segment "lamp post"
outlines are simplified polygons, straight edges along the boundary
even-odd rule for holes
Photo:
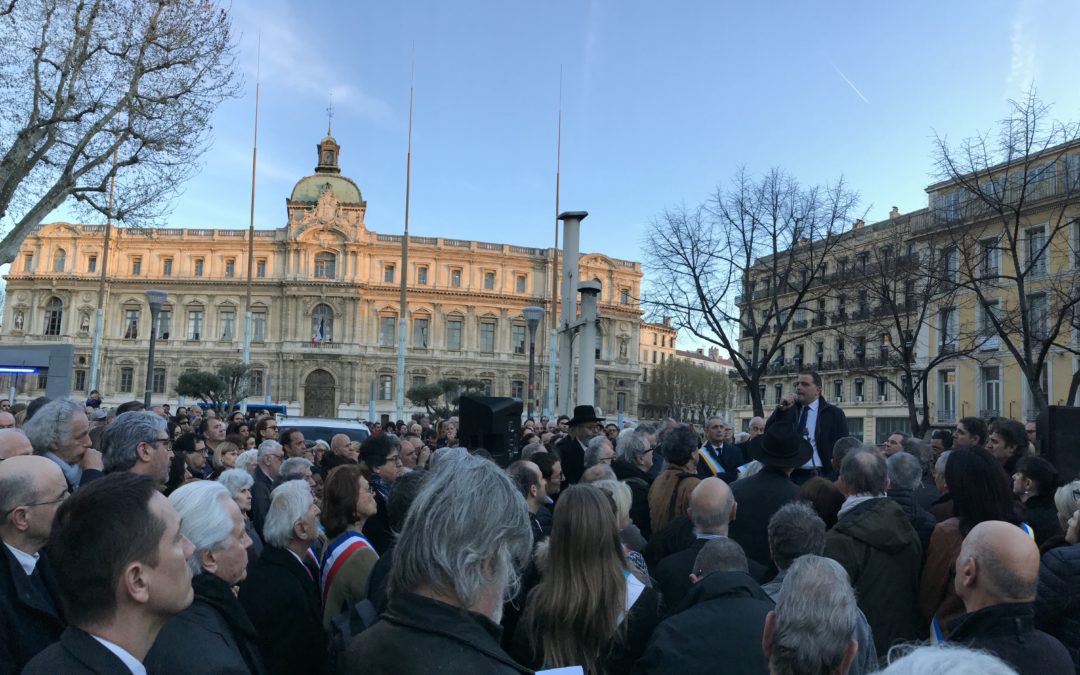
[[[150,307],[151,317],[151,325],[144,400],[144,405],[147,410],[151,407],[151,399],[155,352],[155,346],[157,334],[157,326],[159,313],[167,295],[165,291],[152,289],[145,292],[146,297]]]
[[[535,306],[528,306],[523,309],[523,314],[525,318],[529,332],[529,358],[527,419],[533,418],[535,397],[534,393],[535,379],[535,338],[537,329],[544,316],[544,311],[543,307]],[[555,367],[551,363],[549,367]]]

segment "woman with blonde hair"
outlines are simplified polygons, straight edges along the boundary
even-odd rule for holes
[[[542,580],[528,593],[523,616],[515,632],[514,649],[517,661],[533,668],[552,668],[580,665],[588,675],[600,675],[630,672],[634,663],[641,655],[659,619],[659,595],[643,582],[636,569],[629,563],[619,536],[618,519],[615,504],[609,495],[593,485],[575,485],[563,492],[555,507],[552,533],[546,549],[539,550],[537,564]]]
[[[632,497],[631,489],[625,482],[607,479],[592,483],[611,497],[615,505],[620,538],[628,559],[640,573],[641,578],[647,585],[651,585],[647,564],[639,551],[633,549],[634,542],[631,537],[641,540],[640,533],[634,531],[630,516]]]
[[[240,448],[234,443],[227,440],[221,442],[215,447],[212,458],[213,466],[213,472],[210,478],[216,480],[224,471],[235,468],[237,459],[240,453]]]

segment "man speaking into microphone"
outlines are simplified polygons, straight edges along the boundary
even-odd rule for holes
[[[766,427],[777,421],[784,420],[793,425],[799,434],[811,445],[813,452],[811,459],[801,467],[795,469],[791,475],[793,481],[800,485],[813,476],[833,477],[831,465],[833,446],[838,439],[849,436],[845,412],[821,398],[822,382],[820,375],[815,371],[799,371],[795,385],[795,395],[786,394],[779,405],[766,422]]]

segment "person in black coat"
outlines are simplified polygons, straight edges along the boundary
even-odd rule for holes
[[[1035,604],[1035,626],[1059,639],[1069,651],[1077,672],[1080,672],[1080,542],[1080,512],[1070,519],[1065,538],[1070,545],[1052,549],[1042,556],[1038,579],[1038,586]]]
[[[831,461],[833,446],[838,439],[849,436],[846,418],[843,410],[827,402],[822,396],[822,379],[816,371],[802,371],[798,376],[795,395],[784,395],[780,406],[771,414],[766,423],[766,428],[777,422],[784,421],[790,424],[801,437],[805,437],[811,442],[813,453],[801,466],[795,467],[792,477],[799,485],[815,473],[835,479]]]
[[[937,522],[934,515],[920,505],[915,491],[921,483],[921,465],[918,459],[905,452],[897,452],[888,458],[887,465],[889,485],[886,495],[900,506],[918,535],[922,546],[924,562],[929,546],[930,539]]]
[[[255,629],[232,589],[246,577],[248,540],[243,513],[222,484],[212,481],[195,481],[179,487],[169,498],[181,516],[181,532],[196,548],[190,559],[198,563],[201,570],[192,580],[194,599],[191,606],[168,621],[160,632],[145,660],[148,671],[159,675],[196,673],[249,673],[260,675],[265,672],[259,654]],[[202,516],[217,509],[224,511],[231,527],[218,529],[217,523]]]
[[[737,517],[730,525],[729,536],[741,545],[748,558],[768,568],[771,573],[775,571],[769,550],[767,531],[769,521],[779,508],[796,497],[798,489],[789,477],[793,468],[800,466],[810,457],[811,449],[796,433],[794,428],[788,421],[775,422],[767,427],[765,433],[754,438],[749,445],[750,456],[764,465],[760,471],[752,476],[737,480],[731,487],[738,509]]]
[[[261,556],[240,587],[239,599],[257,633],[260,655],[268,673],[286,675],[322,672],[326,656],[327,637],[323,629],[321,600],[318,581],[319,570],[308,553],[308,548],[317,536],[317,517],[319,512],[305,481],[288,481],[274,490],[265,526],[265,545]]]
[[[596,416],[594,407],[590,405],[580,405],[574,407],[574,417],[569,420],[569,428],[568,435],[559,441],[554,447],[561,461],[562,472],[568,486],[579,482],[585,469],[584,460],[585,447],[589,440],[599,433],[599,424],[605,420]]]
[[[17,673],[37,654],[59,639],[66,625],[58,586],[46,552],[42,550],[50,533],[53,514],[66,493],[67,484],[63,473],[55,463],[45,458],[28,455],[10,458],[0,465],[0,565],[0,673]]]
[[[74,626],[68,626],[61,635],[59,641],[37,656],[22,672],[27,675],[100,675],[115,673],[129,673],[131,669],[117,656],[88,633]]]
[[[1047,673],[1069,673],[1074,667],[1072,656],[1059,640],[1035,628],[1033,602],[1036,596],[1039,556],[1037,547],[1027,533],[1011,524],[1000,521],[984,521],[973,528],[965,538],[956,562],[956,590],[968,613],[954,620],[949,627],[949,641],[984,650],[1005,661],[1022,675],[1043,675]]]
[[[275,441],[269,441],[260,446],[258,453],[258,464],[252,472],[254,482],[251,488],[251,507],[249,515],[259,536],[262,537],[266,515],[270,505],[270,498],[273,482],[277,477],[280,467],[284,460],[284,452],[281,446]]]
[[[1054,495],[1060,481],[1056,467],[1044,458],[1031,456],[1020,459],[1012,478],[1012,490],[1024,504],[1024,520],[1033,528],[1036,544],[1041,547],[1047,540],[1062,534],[1058,513],[1054,500]]]
[[[703,479],[712,476],[718,477],[728,483],[734,482],[739,476],[738,468],[748,461],[744,452],[744,448],[733,444],[731,436],[733,430],[721,417],[712,417],[707,420],[705,431],[705,442],[698,451],[699,459],[697,466],[698,476]]]
[[[656,628],[642,657],[638,660],[634,672],[641,675],[693,675],[719,672],[730,673],[762,674],[768,672],[768,664],[760,647],[766,617],[773,608],[773,601],[747,573],[746,558],[741,549],[732,540],[718,539],[709,542],[699,554],[694,564],[694,584],[679,605],[674,608],[672,614]],[[701,632],[707,630],[707,639]]]
[[[646,439],[637,434],[622,434],[617,447],[618,456],[612,463],[612,468],[617,478],[626,483],[631,490],[632,498],[630,512],[631,520],[647,541],[651,536],[651,527],[648,495],[652,480],[650,472],[654,459],[654,451],[648,447]]]

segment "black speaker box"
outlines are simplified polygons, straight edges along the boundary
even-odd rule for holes
[[[514,398],[465,395],[458,400],[460,426],[458,434],[462,446],[472,451],[482,448],[489,452],[498,463],[504,466],[515,460],[520,450],[522,401]]]
[[[1050,406],[1046,415],[1041,416],[1037,423],[1042,455],[1055,465],[1063,482],[1068,482],[1080,477],[1080,407]]]

